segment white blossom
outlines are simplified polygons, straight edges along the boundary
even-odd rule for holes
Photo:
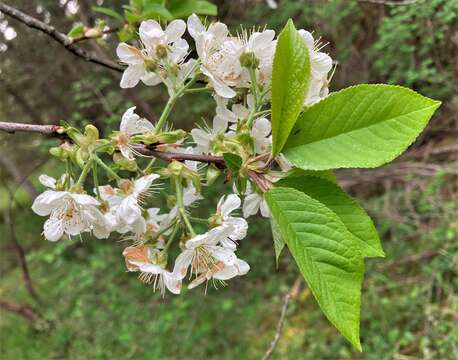
[[[187,20],[188,31],[195,42],[196,48],[201,64],[200,68],[202,72],[206,76],[218,95],[225,98],[231,98],[236,95],[235,91],[230,87],[237,85],[240,80],[239,76],[233,68],[237,64],[232,57],[228,56],[226,52],[222,51],[222,45],[227,39],[229,32],[227,26],[220,22],[212,23],[206,28],[194,13]]]
[[[140,23],[139,33],[143,48],[141,50],[125,43],[120,43],[117,48],[117,54],[121,61],[128,65],[123,74],[120,84],[121,88],[130,88],[136,86],[140,80],[145,84],[151,86],[158,85],[161,81],[161,77],[155,72],[150,70],[151,64],[155,64],[158,67],[168,64],[179,64],[183,61],[187,54],[189,46],[185,40],[181,38],[186,29],[186,24],[181,20],[174,20],[163,30],[160,24],[154,20],[147,20]]]
[[[332,68],[332,60],[329,55],[319,51],[322,47],[319,41],[315,41],[312,34],[306,30],[300,29],[299,33],[303,38],[309,50],[311,69],[311,75],[308,92],[303,104],[308,106],[313,104],[325,97],[329,94],[328,83],[328,74]]]
[[[248,264],[242,260],[238,259],[232,249],[219,245],[223,241],[231,235],[233,229],[228,226],[218,226],[203,234],[198,235],[186,241],[184,250],[176,259],[173,272],[183,278],[186,276],[189,266],[190,268],[191,276],[194,275],[194,279],[189,286],[190,289],[212,278],[218,280],[227,280],[235,276],[246,274],[249,270]]]
[[[219,116],[215,116],[213,120],[213,127],[205,130],[196,128],[191,130],[191,135],[196,145],[195,149],[196,153],[211,153],[213,149],[213,145],[219,135],[224,135],[226,131],[228,126],[228,122],[226,118]]]
[[[42,184],[51,188],[38,196],[34,201],[32,205],[32,210],[37,214],[41,216],[49,216],[44,225],[44,235],[47,240],[52,241],[57,241],[65,234],[72,236],[78,235],[84,232],[91,231],[93,225],[97,225],[99,221],[103,227],[103,216],[98,208],[100,204],[96,199],[89,195],[65,191],[54,190],[56,185],[56,180],[46,175],[42,175],[38,178]]]
[[[248,184],[245,194],[243,205],[243,214],[244,218],[249,218],[247,217],[257,214],[260,210],[262,217],[270,217],[270,210],[267,204],[262,195],[261,195],[256,192],[252,191],[251,185]]]
[[[229,194],[231,195],[221,197],[219,201],[217,206],[216,217],[223,227],[229,228],[232,230],[230,234],[227,238],[222,238],[220,242],[222,246],[235,250],[236,246],[234,241],[241,240],[246,237],[248,226],[248,224],[244,218],[231,216],[232,212],[241,207],[241,201],[239,197],[234,194]]]
[[[133,152],[131,145],[131,138],[133,135],[142,134],[150,132],[154,130],[154,125],[146,119],[142,118],[134,112],[136,108],[135,106],[126,110],[122,117],[119,133],[115,136],[113,138],[118,148],[121,152],[124,157],[130,160],[134,160]]]
[[[117,231],[121,233],[125,233],[132,230],[135,233],[144,233],[146,230],[146,222],[142,215],[142,211],[141,202],[144,196],[150,195],[149,189],[153,181],[160,177],[156,174],[151,174],[140,178],[132,182],[128,180],[121,181],[119,189],[113,188],[109,185],[99,187],[100,194],[103,200],[109,204],[111,210],[116,217],[118,225]]]

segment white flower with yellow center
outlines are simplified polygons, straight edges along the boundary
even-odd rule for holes
[[[249,269],[248,264],[242,260],[237,259],[233,249],[219,245],[230,237],[234,230],[231,226],[218,226],[203,234],[198,235],[186,241],[184,250],[176,259],[173,273],[182,278],[185,277],[189,267],[191,275],[194,279],[189,286],[190,289],[197,286],[207,280],[213,279],[223,281],[238,275],[243,275],[247,273]]]
[[[50,188],[38,196],[34,201],[32,205],[32,210],[37,214],[41,216],[49,216],[44,225],[44,235],[47,240],[52,241],[57,241],[65,234],[72,236],[78,235],[84,232],[91,231],[95,221],[100,221],[103,226],[103,216],[98,208],[100,204],[96,199],[91,196],[84,194],[56,190],[56,180],[46,175],[42,175],[38,178],[42,184]]]
[[[169,66],[181,64],[185,58],[187,54],[189,46],[185,40],[181,38],[186,29],[186,24],[181,20],[174,20],[163,30],[160,24],[154,20],[148,20],[142,22],[139,29],[139,33],[143,48],[141,50],[125,43],[120,43],[117,48],[117,54],[121,61],[128,65],[123,74],[120,84],[121,88],[131,88],[136,86],[140,80],[145,84],[151,86],[158,85],[161,81],[161,77],[157,74],[165,65]]]

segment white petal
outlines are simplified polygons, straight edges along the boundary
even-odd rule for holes
[[[258,212],[262,198],[257,194],[256,193],[252,193],[252,194],[247,195],[244,200],[243,209],[243,215],[246,219],[247,218],[252,215],[254,215]]]
[[[313,72],[317,72],[319,74],[314,74],[316,75],[327,74],[332,68],[332,60],[330,56],[326,54],[321,52],[313,53],[313,54],[311,58],[312,66],[312,70]]]
[[[309,32],[303,29],[299,29],[301,30],[298,30],[299,34],[302,36],[306,43],[306,44],[310,51],[311,50],[314,48],[314,40],[313,35]]]
[[[201,129],[192,129],[191,131],[191,135],[193,138],[194,142],[198,145],[200,149],[204,152],[208,151],[209,143],[211,139],[211,135]]]
[[[139,194],[147,190],[148,190],[151,185],[152,182],[160,177],[160,175],[156,174],[151,174],[142,177],[134,181],[134,194]]]
[[[261,33],[257,32],[256,32],[251,35],[249,41],[249,45],[252,51],[256,52],[269,46],[270,46],[275,36],[275,31],[271,30],[266,30]]]
[[[233,229],[229,237],[233,240],[241,240],[246,237],[248,228],[248,224],[246,220],[244,218],[234,217],[230,217],[224,220],[224,225],[229,226],[231,226]]]
[[[135,127],[136,123],[140,117],[136,114],[135,115],[135,111],[136,107],[134,106],[132,107],[127,109],[124,113],[121,120],[120,127],[120,131],[125,134],[130,135],[131,135],[131,132],[135,130]]]
[[[220,211],[223,216],[224,217],[230,215],[233,211],[241,206],[241,200],[238,196],[234,194],[230,194],[226,199],[221,206]]]
[[[50,218],[45,222],[44,227],[44,235],[47,240],[52,241],[56,241],[60,239],[63,235],[63,231],[62,222],[58,219]]]
[[[168,290],[174,294],[180,294],[181,288],[181,279],[175,276],[175,274],[165,271],[164,271],[162,276],[163,276],[164,283]]]
[[[216,115],[213,120],[213,133],[216,134],[226,131],[228,124],[227,118],[221,117],[217,115]]]
[[[268,218],[271,216],[270,210],[268,206],[266,201],[264,200],[262,200],[260,204],[260,211],[262,216]]]
[[[226,24],[219,22],[218,22],[210,24],[208,29],[208,33],[212,34],[217,40],[222,41],[227,36],[229,31],[228,30],[227,25],[224,25]]]
[[[132,88],[136,86],[141,78],[146,74],[146,71],[144,67],[143,63],[139,64],[130,65],[125,69],[120,83],[120,87],[123,88]]]
[[[226,266],[221,270],[213,274],[213,278],[219,280],[228,280],[238,275],[238,271],[235,265],[231,265],[233,266]]]
[[[207,248],[212,256],[216,259],[222,262],[226,265],[234,265],[236,262],[237,258],[233,250],[229,249],[219,246],[211,246],[207,247]]]
[[[121,61],[125,63],[130,65],[141,64],[143,63],[143,57],[141,51],[138,49],[125,43],[120,43],[117,48],[116,51],[118,56]]]
[[[250,269],[250,267],[248,263],[241,259],[237,259],[237,262],[235,266],[238,268],[239,275],[245,275]]]
[[[188,31],[191,36],[195,39],[200,35],[205,32],[205,28],[200,20],[196,14],[193,14],[188,18],[187,23]]]
[[[170,48],[171,49],[170,58],[171,62],[176,64],[182,61],[187,54],[189,49],[189,46],[186,40],[182,39],[179,39],[175,42],[174,42]]]
[[[38,196],[34,201],[32,205],[32,209],[37,215],[44,216],[50,214],[53,209],[57,206],[68,193],[59,191],[47,190]]]
[[[93,197],[89,195],[83,194],[70,193],[70,195],[78,204],[85,205],[91,205],[96,206],[100,205],[99,201],[98,201]]]
[[[161,79],[158,75],[152,72],[148,72],[143,76],[142,76],[140,80],[146,85],[149,86],[155,86],[161,83],[162,80]]]
[[[182,279],[186,276],[188,267],[190,266],[192,259],[193,255],[193,251],[191,250],[185,250],[176,258],[174,266],[173,273],[178,279]]]
[[[141,215],[141,210],[137,203],[136,199],[132,196],[127,196],[121,203],[117,211],[117,217],[119,221],[129,224],[133,224]]]
[[[139,28],[139,32],[141,41],[146,45],[153,46],[160,42],[161,38],[165,37],[165,34],[160,25],[157,21],[153,20],[148,20],[142,22]]]
[[[167,43],[171,43],[177,41],[184,33],[186,29],[186,23],[182,20],[175,20],[171,22],[170,22],[165,31],[167,42]]]
[[[260,118],[256,119],[253,125],[253,129],[257,131],[257,132],[265,137],[269,135],[271,131],[271,124],[269,120],[265,118]]]
[[[130,160],[135,160],[132,149],[127,145],[118,145],[118,148],[123,156],[127,159]]]
[[[56,183],[56,179],[54,179],[54,178],[44,174],[41,174],[38,179],[41,184],[49,188],[54,189],[55,189]]]

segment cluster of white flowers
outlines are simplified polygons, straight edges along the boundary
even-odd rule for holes
[[[270,83],[276,45],[275,32],[271,30],[243,32],[233,37],[225,24],[218,22],[205,26],[195,14],[186,23],[181,20],[172,21],[164,30],[155,20],[144,21],[139,27],[140,47],[122,43],[118,45],[117,54],[122,63],[127,65],[120,84],[122,88],[135,87],[140,81],[149,86],[165,84],[170,98],[160,119],[155,124],[135,114],[135,107],[129,108],[122,117],[120,128],[107,139],[98,139],[98,132],[88,128],[84,134],[68,132],[73,141],[71,145],[63,144],[57,153],[68,163],[77,163],[82,170],[78,179],[69,171],[59,181],[43,174],[39,180],[49,189],[36,198],[32,208],[40,216],[49,216],[44,225],[44,237],[51,241],[57,241],[65,235],[74,236],[90,231],[98,238],[107,238],[115,231],[133,242],[123,252],[128,271],[140,272],[140,278],[163,292],[167,289],[174,294],[180,293],[182,282],[188,273],[191,280],[187,288],[192,288],[210,280],[215,284],[249,272],[249,265],[236,256],[238,242],[246,237],[248,227],[247,218],[260,212],[262,216],[269,217],[269,210],[262,196],[262,186],[253,179],[250,174],[261,174],[265,182],[270,183],[282,177],[281,171],[269,172],[267,165],[274,160],[282,172],[290,170],[289,164],[281,156],[271,160],[271,124],[269,118]],[[200,186],[209,184],[223,171],[215,165],[200,164],[196,161],[173,162],[160,168],[155,168],[154,157],[142,170],[140,164],[146,160],[138,151],[138,146],[146,146],[163,151],[190,155],[221,156],[227,153],[234,154],[240,159],[240,169],[226,174],[226,182],[233,180],[233,194],[221,196],[215,212],[206,218],[191,217],[191,207],[205,197]],[[209,92],[216,101],[216,110],[211,125],[191,130],[189,138],[183,130],[173,130],[170,124],[164,129],[167,118],[176,100],[188,92]],[[311,59],[311,82],[303,104],[308,106],[327,96],[332,60],[308,31],[300,30]],[[160,181],[164,184],[168,178],[173,195],[167,196],[168,212],[149,206]],[[94,173],[94,196],[88,195],[83,186],[90,171]],[[109,180],[116,181],[116,186],[98,184],[97,169],[104,170]],[[194,41],[197,58],[191,58],[188,42],[183,39],[186,29]],[[171,244],[179,243],[180,253],[170,266]],[[113,155],[114,166],[108,166],[99,157],[100,152]],[[195,222],[206,225],[207,231],[199,234],[194,230]],[[239,210],[243,217],[233,216]],[[184,145],[191,139],[192,146]],[[198,87],[203,81],[207,85]]]

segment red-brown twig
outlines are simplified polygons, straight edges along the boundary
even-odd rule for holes
[[[33,322],[39,318],[39,316],[30,305],[24,304],[18,304],[9,302],[2,300],[0,300],[0,308],[6,310],[13,312],[22,316],[28,320],[28,321]]]
[[[186,161],[184,160],[196,161],[206,163],[212,163],[219,167],[224,168],[225,164],[223,157],[219,156],[205,155],[201,155],[181,153],[166,152],[153,149],[145,145],[137,144],[133,146],[136,151],[143,155],[156,157],[168,161]],[[22,132],[38,133],[42,135],[52,136],[60,138],[65,136],[63,127],[56,125],[41,125],[5,122],[0,122],[0,131],[4,131],[9,133]]]
[[[75,41],[66,35],[58,31],[53,27],[10,6],[0,2],[0,11],[31,28],[36,29],[46,34],[66,48],[69,51],[75,55],[89,62],[91,62],[119,72],[123,72],[123,67],[110,61],[99,58],[87,51],[75,45]]]

